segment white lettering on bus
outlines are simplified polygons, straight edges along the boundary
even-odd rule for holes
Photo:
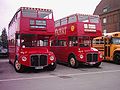
[[[96,30],[92,29],[84,29],[85,32],[96,32]]]
[[[55,29],[55,35],[66,35],[66,31],[67,27],[60,27],[62,28]]]
[[[84,31],[87,32],[96,32],[96,25],[92,24],[84,24]]]

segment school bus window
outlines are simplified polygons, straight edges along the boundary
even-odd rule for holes
[[[102,40],[100,40],[100,44],[104,44],[104,41]]]
[[[96,44],[96,40],[93,40],[92,43],[95,44]]]
[[[112,38],[112,43],[115,44],[120,44],[120,38]]]
[[[97,39],[96,42],[96,44],[99,44],[99,39]]]

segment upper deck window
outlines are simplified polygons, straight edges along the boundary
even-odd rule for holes
[[[73,15],[68,18],[68,23],[72,23],[77,21],[76,15]]]
[[[37,11],[35,10],[27,9],[23,9],[22,12],[23,17],[31,17],[36,18],[37,16]]]
[[[88,16],[86,15],[79,15],[78,18],[79,22],[89,22]]]
[[[55,27],[61,26],[60,25],[60,20],[56,20],[58,21],[55,21]]]
[[[99,17],[91,16],[90,17],[90,22],[93,23],[99,23]]]
[[[63,18],[62,20],[61,18],[61,25],[63,25],[67,24],[67,18]]]
[[[38,13],[38,17],[41,18],[52,19],[52,12],[48,11],[39,11]]]

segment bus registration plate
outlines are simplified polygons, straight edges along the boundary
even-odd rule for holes
[[[37,66],[39,67],[35,67],[35,69],[43,69],[43,66]]]
[[[91,65],[96,64],[96,62],[90,62]]]

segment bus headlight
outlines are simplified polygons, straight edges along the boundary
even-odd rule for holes
[[[27,57],[23,56],[22,59],[22,61],[26,61],[27,59]]]
[[[50,60],[53,61],[54,60],[54,56],[50,56]]]
[[[81,53],[80,58],[81,59],[83,59],[83,55]]]

